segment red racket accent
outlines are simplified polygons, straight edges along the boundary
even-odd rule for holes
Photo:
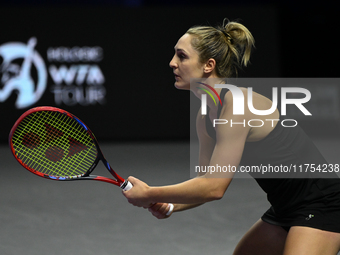
[[[98,143],[94,135],[91,131],[81,120],[65,110],[53,107],[36,107],[25,112],[15,123],[9,135],[9,142],[12,153],[19,163],[31,172],[37,175],[48,179],[61,181],[72,180],[94,180],[106,182],[114,184],[123,188],[127,185],[126,181],[114,171],[104,157],[101,151]],[[112,179],[100,176],[90,175],[101,159],[102,162],[115,179]]]
[[[58,108],[45,106],[31,109],[24,113],[15,123],[10,132],[9,139],[10,150],[18,162],[25,168],[31,172],[41,177],[52,180],[64,181],[77,180],[95,180],[110,183],[118,186],[126,191],[132,188],[132,184],[117,174],[106,160],[93,133],[90,130],[82,121],[67,111]],[[100,160],[115,179],[100,176],[90,175]],[[173,209],[173,205],[169,204],[170,208],[166,215],[171,215]]]

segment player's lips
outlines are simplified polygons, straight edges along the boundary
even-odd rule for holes
[[[175,73],[174,72],[175,79],[180,78],[180,76]]]

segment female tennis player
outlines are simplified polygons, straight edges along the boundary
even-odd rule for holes
[[[329,178],[287,178],[259,178],[253,176],[266,193],[271,206],[244,236],[236,247],[234,254],[254,254],[264,255],[269,254],[300,255],[309,254],[336,255],[340,248],[340,182],[335,174]],[[199,112],[196,124],[200,146],[199,151],[199,166],[206,166],[273,165],[328,164],[301,127],[285,128],[278,122],[269,122],[264,119],[280,119],[280,114],[277,109],[270,115],[263,116],[255,115],[246,109],[244,115],[233,115],[233,100],[232,93],[226,89],[216,89],[222,101],[216,110],[211,100],[207,102],[210,111],[204,119]],[[235,76],[239,66],[247,65],[254,42],[253,37],[247,28],[240,23],[225,21],[221,27],[201,26],[191,28],[180,38],[175,46],[175,54],[170,64],[175,76],[175,88],[190,90],[190,78],[229,78]],[[203,173],[197,177],[178,184],[159,187],[151,187],[134,177],[127,178],[135,186],[130,190],[123,193],[132,205],[147,208],[157,218],[167,218],[168,203],[174,203],[174,212],[186,210],[211,201],[221,199],[226,192],[233,178],[231,174],[224,176],[219,173]],[[255,128],[245,125],[222,125],[212,126],[211,119],[222,119],[238,121],[257,119],[263,120],[264,126]],[[259,110],[271,109],[272,102],[262,95],[252,92],[254,107]],[[247,88],[240,88],[247,99]]]

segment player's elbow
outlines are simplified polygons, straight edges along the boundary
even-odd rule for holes
[[[211,201],[218,200],[222,199],[232,179],[228,178],[202,178],[201,180],[203,188],[204,186],[204,190],[205,198],[206,202]]]
[[[224,195],[227,190],[232,179],[228,178],[217,178],[219,179],[214,179],[214,181],[212,185],[210,187],[210,192],[211,200],[218,200],[222,199]]]
[[[209,195],[209,200],[211,201],[218,200],[222,199],[225,193],[225,189],[218,188],[213,190],[212,190]]]

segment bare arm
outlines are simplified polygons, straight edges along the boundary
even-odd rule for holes
[[[134,188],[124,193],[130,203],[137,206],[144,207],[149,207],[153,204],[159,202],[163,203],[190,204],[195,205],[215,200],[222,198],[232,179],[233,174],[225,173],[218,173],[208,173],[202,176],[178,184],[159,187],[151,187],[135,178],[131,177],[129,179],[134,186]],[[216,128],[217,136],[217,141],[212,151],[211,158],[209,163],[212,167],[217,165],[221,166],[238,166],[242,155],[245,142],[249,131],[249,127],[243,127],[241,124],[230,128],[230,125],[220,125]],[[232,107],[225,106],[221,114],[221,118],[232,119],[236,122],[240,122],[246,117],[242,116],[237,117],[232,115]],[[184,209],[179,207],[176,209]]]
[[[215,140],[211,138],[208,134],[206,130],[206,120],[207,116],[202,117],[201,113],[201,109],[199,109],[196,120],[196,126],[199,143],[199,166],[209,166],[211,158],[215,145]],[[197,207],[205,203],[198,203],[196,204],[174,204],[174,212],[183,211]],[[198,177],[203,175],[203,173],[198,173]]]
[[[240,162],[246,140],[257,141],[263,139],[274,128],[271,126],[265,126],[260,129],[256,128],[252,130],[249,126],[241,123],[247,123],[249,119],[254,118],[250,111],[246,110],[245,115],[237,116],[232,114],[232,105],[233,99],[231,93],[227,93],[224,102],[224,106],[221,113],[220,118],[233,121],[234,125],[226,124],[217,125],[216,131],[217,135],[217,143],[207,134],[205,125],[206,121],[199,113],[196,124],[200,143],[199,156],[199,162],[200,166],[230,166],[238,166]],[[232,174],[224,173],[212,173],[203,175],[191,180],[175,185],[160,187],[152,187],[144,186],[146,196],[154,201],[165,201],[175,203],[175,207],[174,211],[180,211],[190,209],[206,202],[221,198],[227,189],[233,176]],[[271,101],[260,95],[255,93],[254,98],[254,104],[257,109],[268,109],[271,105]],[[279,115],[277,109],[269,118],[277,119]],[[246,95],[247,90],[243,88],[243,93]],[[131,200],[132,204],[135,201]]]

